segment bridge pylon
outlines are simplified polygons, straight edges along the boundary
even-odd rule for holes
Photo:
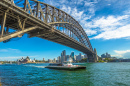
[[[93,53],[89,54],[87,54],[88,58],[88,62],[97,62],[98,60],[98,58],[96,48],[94,48],[94,55]]]

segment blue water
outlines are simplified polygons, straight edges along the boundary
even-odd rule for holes
[[[23,64],[19,65],[15,64],[8,64],[0,65],[0,84],[2,84],[2,86],[40,86],[130,86],[130,62],[121,62],[119,63],[86,63],[80,64],[78,65],[83,65],[88,67],[84,70],[73,71],[59,70],[48,69],[44,67],[48,65],[47,63],[39,64]]]

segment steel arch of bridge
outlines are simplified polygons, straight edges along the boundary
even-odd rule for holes
[[[65,12],[55,7],[39,1],[35,0],[1,0],[0,3],[0,12],[2,16],[0,19],[1,19],[1,31],[0,42],[2,41],[6,42],[12,38],[14,37],[21,36],[22,36],[23,33],[27,33],[31,36],[28,37],[33,37],[35,36],[47,39],[47,35],[48,36],[52,36],[58,33],[58,34],[62,32],[63,33],[69,36],[66,36],[81,46],[86,48],[80,48],[82,49],[76,48],[74,48],[83,52],[87,47],[88,51],[86,52],[89,52],[94,53],[90,42],[88,37],[87,36],[87,35],[81,26],[78,21],[75,20],[75,19]],[[10,28],[14,30],[16,30],[16,32],[10,33],[8,31]],[[47,40],[50,40],[59,43],[61,42],[57,41],[59,42],[50,39]],[[62,42],[61,44],[68,46],[69,45],[65,44]],[[6,15],[9,20],[7,22]],[[6,29],[4,28],[5,26],[6,28]],[[44,26],[44,31],[43,29]],[[63,35],[62,33],[61,35]],[[27,16],[24,16],[25,15]],[[5,24],[6,23],[8,24]],[[77,43],[78,42],[80,43]]]

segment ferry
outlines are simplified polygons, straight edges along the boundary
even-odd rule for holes
[[[75,70],[82,69],[86,69],[86,66],[76,65],[74,65],[70,62],[72,62],[72,59],[70,58],[66,61],[62,63],[64,64],[58,63],[51,63],[47,66],[45,68],[55,69],[62,70]]]

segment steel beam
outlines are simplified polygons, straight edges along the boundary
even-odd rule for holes
[[[30,27],[25,29],[24,30],[13,33],[4,37],[0,38],[0,42],[7,40],[11,38],[16,37],[19,35],[27,32],[38,28],[38,26],[32,26],[34,27]]]
[[[1,38],[3,36],[4,32],[5,25],[6,21],[6,18],[7,12],[4,12],[4,14],[1,26]]]
[[[14,22],[17,22],[14,20],[17,20],[17,16],[24,18],[28,18],[27,22],[24,23],[26,23],[26,27],[24,28],[36,25],[40,27],[38,28],[45,28],[46,30],[50,30],[53,28],[51,27],[57,25],[64,28],[62,30],[61,32],[56,30],[54,33],[56,33],[53,37],[50,33],[50,35],[45,35],[42,37],[42,34],[36,36],[38,36],[44,38],[44,36],[46,36],[46,39],[50,39],[50,40],[55,42],[56,40],[57,39],[53,39],[57,36],[62,36],[63,39],[60,40],[63,41],[59,44],[64,44],[70,47],[74,48],[83,52],[91,52],[93,53],[92,47],[86,33],[85,32],[79,23],[72,17],[65,12],[59,9],[47,4],[41,2],[36,0],[26,0],[20,5],[24,5],[24,8],[21,9],[21,8],[14,4],[18,3],[19,0],[12,5],[11,6],[11,2],[13,3],[14,0],[0,0],[0,4],[2,8],[0,10],[1,13],[4,13],[4,10],[8,8],[9,9],[10,9],[13,14],[13,15],[10,13],[6,15],[8,15],[7,18],[8,19]],[[14,27],[13,25],[12,27],[9,20],[5,27],[9,26],[11,29],[18,30],[18,28],[14,23]],[[66,26],[67,24],[66,30],[67,30],[71,31],[69,33],[70,37],[62,32],[66,31],[64,29],[65,24]],[[30,34],[34,35],[35,33],[33,30],[32,32],[28,32],[28,34]],[[44,32],[44,29],[40,30],[34,30],[37,32],[39,31]],[[80,41],[73,39],[74,36],[80,40]],[[37,14],[36,16],[32,15],[31,16],[33,9],[33,13]],[[67,44],[67,42],[71,42],[72,44]],[[3,38],[8,36],[3,35]],[[78,46],[72,46],[73,44],[77,45]],[[34,1],[32,5],[32,3],[29,3],[33,1]],[[34,8],[32,7],[33,8],[30,7],[34,5]],[[14,33],[10,35],[14,35],[16,33]],[[64,41],[65,39],[66,43],[64,43]],[[40,19],[39,17],[40,14]],[[5,25],[4,23],[3,25]],[[2,28],[1,30],[3,30]],[[88,43],[88,47],[87,45]],[[36,8],[38,9],[35,9]],[[4,34],[4,31],[3,32]]]

